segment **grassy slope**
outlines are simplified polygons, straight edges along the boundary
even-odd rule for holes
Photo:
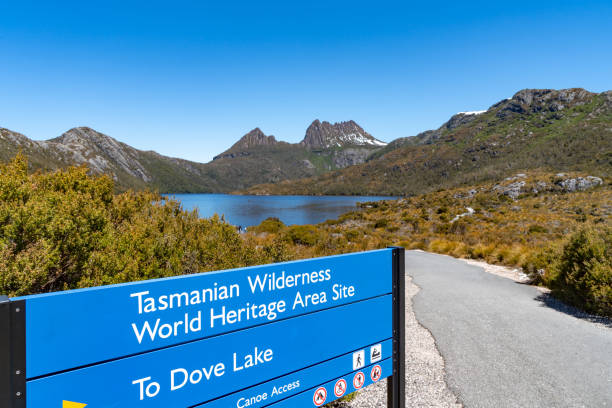
[[[534,172],[522,177],[502,181],[498,184],[506,186],[519,181],[525,181],[524,192],[514,200],[494,189],[497,183],[482,183],[472,186],[423,194],[398,200],[363,203],[361,209],[345,214],[337,219],[316,225],[296,226],[285,226],[275,220],[267,220],[250,230],[249,235],[265,246],[277,241],[287,242],[291,249],[291,258],[304,258],[374,249],[395,245],[466,258],[484,260],[490,263],[522,268],[539,282],[555,288],[553,284],[555,276],[554,263],[561,255],[561,247],[567,243],[567,237],[581,230],[593,231],[591,236],[600,238],[612,231],[612,185],[608,179],[603,185],[585,191],[567,192],[558,184],[559,178],[555,174]],[[604,279],[612,280],[610,272],[593,272],[601,288],[605,289]],[[607,314],[604,304],[612,306],[610,297],[607,302],[586,309]],[[454,220],[457,215],[468,213],[466,207],[471,207],[475,213]],[[573,301],[577,307],[586,307],[586,301]],[[607,258],[607,264],[612,264],[612,259]],[[541,183],[547,183],[544,190]],[[572,287],[570,292],[576,294]]]
[[[584,104],[569,105],[559,112],[545,106],[541,110],[521,112],[504,111],[504,103],[498,104],[471,122],[450,130],[442,128],[439,138],[430,144],[404,145],[364,164],[313,178],[258,186],[249,189],[247,193],[262,194],[348,194],[410,195],[497,179],[511,172],[538,169],[546,171],[588,171],[604,177],[612,176],[612,95],[590,94]]]

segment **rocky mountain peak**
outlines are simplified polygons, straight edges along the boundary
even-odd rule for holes
[[[108,147],[119,148],[121,147],[119,142],[111,137],[97,131],[91,128],[82,126],[84,127],[76,127],[67,131],[58,137],[50,140],[48,142],[61,144],[63,145],[96,146],[108,148]]]
[[[355,122],[351,120],[332,124],[326,121],[322,122],[316,118],[307,129],[304,139],[300,144],[307,147],[314,148],[323,148],[351,146],[376,146],[381,147],[386,145],[386,143],[379,141],[363,129]]]
[[[273,135],[265,135],[263,131],[257,127],[246,134],[237,142],[229,150],[242,150],[251,148],[256,146],[267,145],[273,145],[278,144],[278,142]]]
[[[115,169],[119,169],[146,182],[151,180],[144,167],[137,159],[138,151],[135,149],[89,127],[76,127],[67,131],[58,137],[47,141],[38,142],[44,149],[57,151],[72,163],[85,164],[96,173],[113,173]]]
[[[555,90],[549,89],[523,89],[514,94],[512,98],[504,100],[494,105],[493,108],[500,108],[497,114],[498,117],[503,118],[515,113],[522,114],[529,113],[552,112],[562,111],[567,108],[586,104],[592,100],[594,94],[581,88],[572,88],[570,89]]]

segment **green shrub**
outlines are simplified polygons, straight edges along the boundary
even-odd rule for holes
[[[546,228],[540,225],[536,224],[533,224],[529,226],[528,231],[530,233],[547,233],[548,231]]]
[[[537,285],[546,284],[545,274],[550,265],[559,257],[559,248],[553,245],[549,245],[547,246],[530,252],[526,255],[526,259],[521,266],[524,273],[528,275],[532,283]]]
[[[10,164],[0,165],[0,293],[14,296],[163,277],[264,263],[271,260],[264,248],[245,242],[231,225],[218,218],[200,219],[197,212],[185,212],[177,201],[163,200],[159,195],[149,192],[113,194],[114,186],[110,177],[90,177],[84,167],[75,167],[50,173],[27,174],[27,160],[19,154]]]
[[[357,230],[346,230],[344,234],[347,240],[350,241],[354,241],[358,239],[363,234],[361,233]]]
[[[383,228],[387,227],[389,223],[388,219],[384,218],[380,218],[382,219],[378,219],[374,224],[374,228]]]
[[[558,261],[553,263],[548,281],[554,295],[571,304],[590,312],[608,316],[612,316],[612,228],[608,227],[604,229],[598,230],[586,228],[572,235],[564,246]]]
[[[277,233],[283,229],[285,225],[279,218],[275,217],[269,217],[263,221],[258,225],[250,228],[250,230],[255,232],[262,233]]]
[[[303,245],[307,246],[311,246],[315,245],[320,238],[319,231],[315,226],[311,225],[295,225],[288,228],[287,233],[289,240],[295,244]]]

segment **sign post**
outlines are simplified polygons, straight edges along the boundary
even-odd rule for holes
[[[393,270],[393,354],[393,375],[388,379],[387,384],[388,408],[405,408],[405,252],[404,248],[392,248],[393,252],[392,268]]]
[[[163,406],[217,408],[318,407],[388,377],[388,408],[404,408],[404,248],[390,248],[381,250],[123,284],[14,298],[0,298],[0,406],[10,408],[61,408],[156,407]]]

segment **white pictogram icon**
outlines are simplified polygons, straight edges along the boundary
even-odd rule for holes
[[[374,363],[380,361],[382,357],[382,345],[378,344],[373,346],[370,349],[370,363]]]
[[[353,353],[353,370],[357,370],[364,367],[365,365],[365,352],[364,350],[360,350],[360,351]]]

